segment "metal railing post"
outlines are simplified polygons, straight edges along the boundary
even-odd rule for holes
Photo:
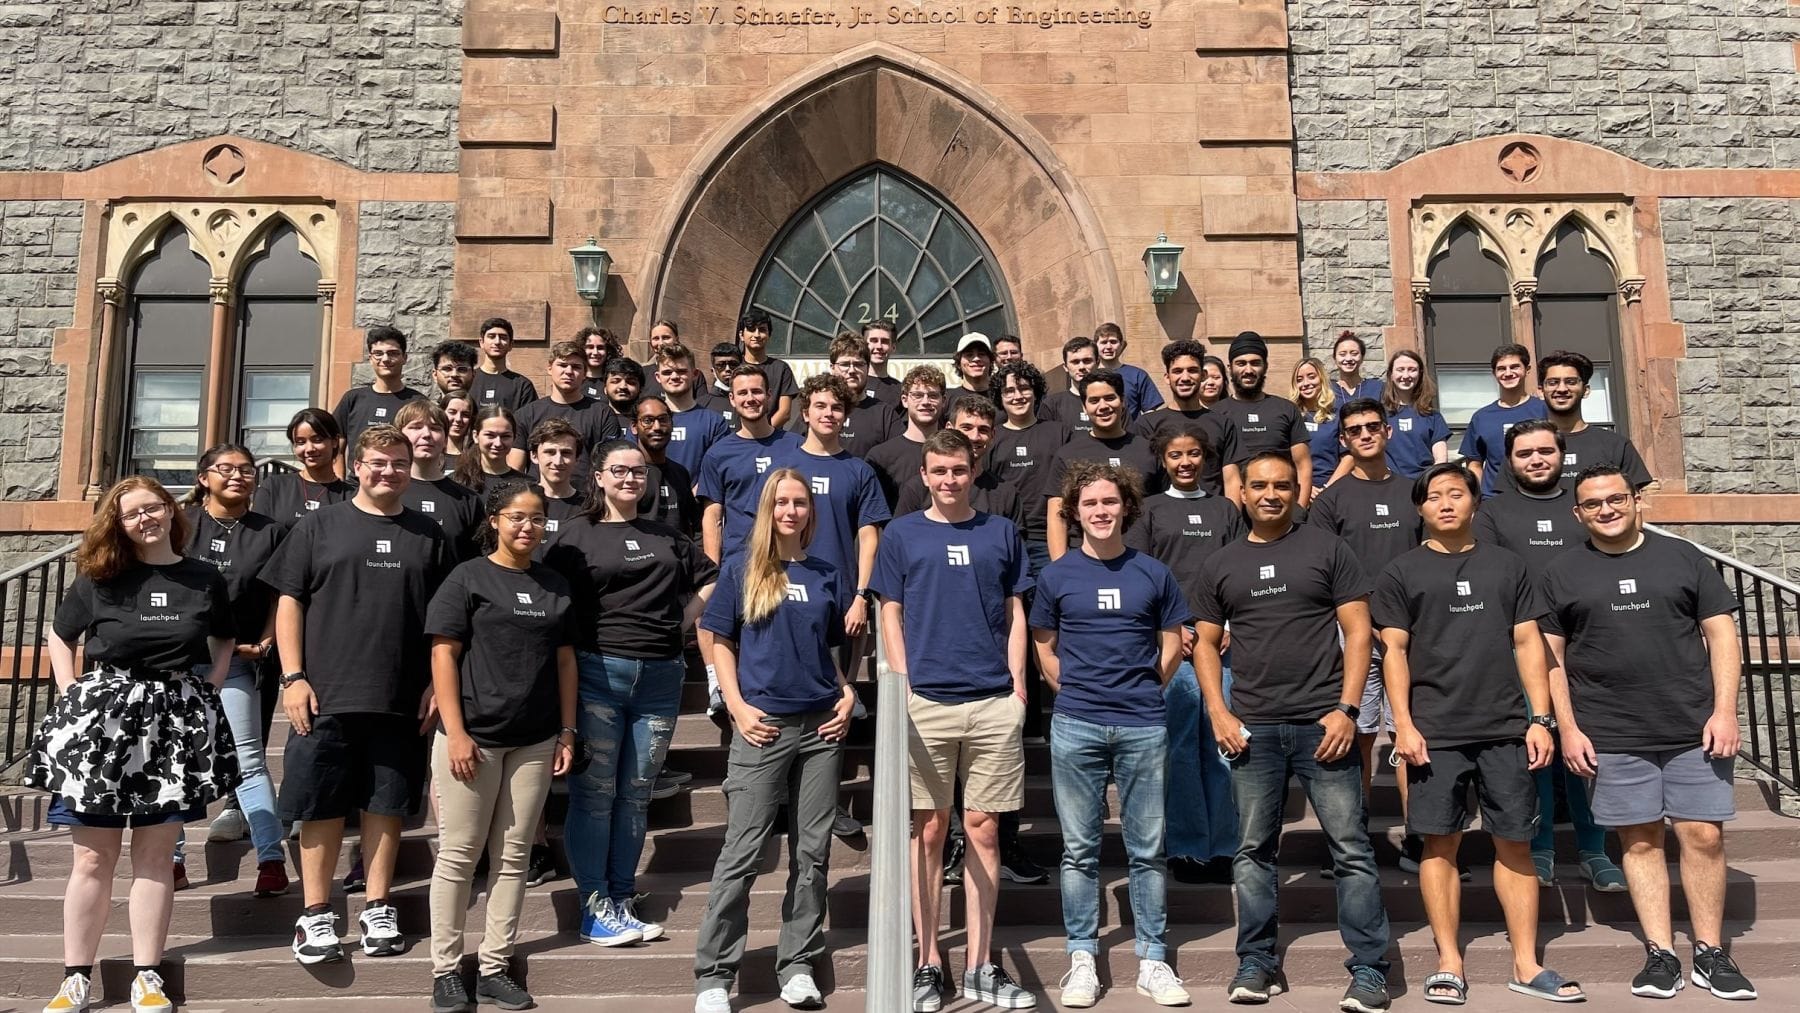
[[[873,769],[873,804],[866,1010],[870,1013],[905,1013],[910,1010],[911,939],[910,829],[911,809],[907,743],[908,727],[907,697],[904,674],[889,669],[876,623],[875,652],[878,689],[876,708],[876,742]]]

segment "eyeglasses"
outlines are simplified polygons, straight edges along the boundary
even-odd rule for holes
[[[670,367],[668,368],[659,368],[656,372],[657,376],[670,377],[677,377],[687,375],[689,371],[684,368]]]
[[[121,520],[128,522],[140,522],[146,519],[152,519],[164,517],[170,512],[170,506],[163,501],[158,503],[128,512],[121,511]]]
[[[1541,385],[1546,389],[1557,389],[1561,388],[1580,389],[1586,383],[1578,377],[1568,377],[1566,378],[1546,378]]]
[[[906,393],[907,398],[923,403],[930,403],[941,402],[945,396],[942,392],[926,390],[916,390]]]
[[[627,477],[641,479],[647,478],[648,468],[644,466],[628,466],[612,465],[605,468],[606,472],[616,480],[623,480]]]
[[[649,416],[640,415],[636,417],[637,425],[655,427],[672,427],[672,417],[665,414],[654,414]]]
[[[866,372],[870,367],[870,363],[865,360],[853,360],[845,359],[833,362],[832,367],[839,370],[855,372]]]
[[[524,526],[528,525],[535,528],[544,528],[547,524],[547,516],[540,514],[528,514],[517,512],[507,512],[498,515],[514,526]]]
[[[234,477],[254,478],[256,474],[256,467],[248,465],[238,466],[226,464],[219,464],[211,467],[206,470],[226,479]]]
[[[401,359],[406,356],[406,352],[397,350],[373,350],[369,352],[370,359]]]
[[[358,460],[355,464],[375,473],[397,473],[410,470],[410,463],[403,461],[380,461]]]
[[[1584,513],[1594,513],[1600,510],[1603,506],[1616,510],[1620,510],[1636,499],[1635,493],[1618,493],[1599,499],[1582,500],[1576,503],[1576,507]]]
[[[1375,435],[1385,430],[1386,422],[1372,422],[1362,424],[1342,426],[1341,432],[1347,436],[1354,437],[1364,434]]]

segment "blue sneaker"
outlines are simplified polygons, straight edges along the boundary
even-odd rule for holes
[[[610,947],[636,944],[644,938],[640,931],[622,918],[617,904],[612,900],[602,897],[596,892],[587,902],[579,936],[583,941]]]
[[[634,900],[613,900],[614,911],[620,923],[627,928],[639,932],[641,941],[648,942],[662,938],[665,930],[661,924],[646,922],[636,915]]]

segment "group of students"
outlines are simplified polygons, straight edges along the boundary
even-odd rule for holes
[[[649,802],[671,740],[693,636],[717,716],[730,725],[726,830],[695,951],[696,1013],[725,1013],[747,938],[749,892],[763,847],[785,811],[791,865],[776,967],[784,1002],[816,1009],[831,836],[861,830],[840,804],[840,749],[860,705],[852,684],[879,626],[888,663],[908,680],[917,1011],[939,1010],[950,987],[937,935],[943,882],[965,885],[965,995],[1007,1009],[1037,1004],[990,953],[999,880],[1042,881],[1018,840],[1027,732],[1049,738],[1070,966],[1060,985],[1064,1006],[1098,1000],[1099,856],[1109,780],[1119,787],[1141,993],[1166,1006],[1192,1001],[1168,960],[1165,877],[1233,884],[1240,923],[1232,1002],[1263,1002],[1280,991],[1275,858],[1288,780],[1299,777],[1328,837],[1351,978],[1343,1009],[1386,1009],[1389,934],[1364,815],[1375,737],[1385,727],[1404,772],[1408,846],[1441,954],[1426,999],[1465,1002],[1457,925],[1457,847],[1475,787],[1515,955],[1512,989],[1560,1002],[1582,991],[1535,961],[1536,884],[1553,882],[1557,779],[1576,820],[1583,872],[1601,890],[1632,886],[1650,952],[1633,992],[1669,996],[1683,984],[1669,923],[1663,820],[1680,836],[1699,985],[1734,999],[1756,994],[1718,945],[1736,727],[1735,600],[1691,545],[1642,530],[1638,491],[1651,480],[1627,440],[1580,418],[1593,365],[1569,352],[1544,357],[1532,397],[1523,347],[1495,351],[1500,398],[1472,423],[1456,465],[1423,359],[1397,351],[1384,381],[1360,378],[1364,346],[1353,336],[1297,369],[1291,399],[1267,394],[1268,344],[1246,331],[1221,359],[1185,339],[1162,348],[1166,400],[1111,323],[1064,344],[1055,393],[1012,336],[964,335],[951,361],[957,387],[930,365],[888,376],[895,334],[881,322],[832,342],[829,371],[803,381],[768,351],[769,320],[754,313],[700,365],[672,322],[658,321],[643,365],[595,327],[549,349],[547,397],[509,367],[511,325],[485,320],[478,350],[450,341],[432,350],[436,400],[405,386],[406,336],[382,326],[366,336],[374,381],[289,424],[296,469],[257,483],[257,461],[234,444],[207,451],[185,506],[149,478],[125,478],[101,499],[49,643],[59,696],[35,752],[30,783],[56,794],[50,821],[72,828],[75,857],[66,903],[64,983],[46,1013],[84,1009],[124,829],[133,830],[133,1008],[169,1008],[159,975],[181,826],[229,794],[258,854],[258,895],[287,890],[282,840],[297,825],[304,902],[292,949],[302,965],[344,959],[330,900],[348,816],[360,823],[361,948],[372,957],[406,950],[390,895],[402,824],[429,789],[439,834],[431,891],[432,1009],[531,1005],[509,969],[525,890],[549,864],[542,821],[551,778],[568,777],[567,857],[582,900],[581,939],[612,947],[661,938],[635,894]],[[465,908],[485,864],[490,892],[474,990],[461,975]],[[279,793],[261,756],[276,698],[292,725]],[[1605,858],[1603,826],[1619,830],[1625,873]],[[1038,712],[1044,685],[1056,694],[1046,728]]]

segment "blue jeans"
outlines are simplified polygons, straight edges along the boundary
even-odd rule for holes
[[[569,781],[570,803],[564,839],[571,871],[583,899],[594,893],[613,900],[627,900],[635,893],[635,873],[643,848],[651,790],[672,739],[685,669],[682,659],[638,659],[578,652],[579,696],[578,728],[585,758]]]
[[[1326,836],[1334,864],[1339,933],[1350,952],[1345,967],[1370,966],[1386,975],[1389,923],[1381,895],[1377,868],[1367,832],[1360,752],[1353,747],[1338,761],[1322,762],[1313,757],[1325,734],[1322,724],[1310,723],[1247,724],[1251,737],[1246,749],[1230,761],[1241,836],[1233,867],[1238,913],[1237,954],[1241,962],[1250,961],[1270,971],[1278,970],[1278,876],[1276,858],[1289,778],[1297,775]]]
[[[1540,808],[1540,824],[1538,833],[1530,844],[1533,851],[1555,851],[1555,778],[1563,781],[1569,813],[1576,835],[1578,852],[1605,853],[1605,830],[1596,823],[1592,813],[1584,779],[1570,772],[1559,754],[1549,766],[1534,772]]]
[[[1165,782],[1168,748],[1168,730],[1161,726],[1107,726],[1053,714],[1049,736],[1055,803],[1064,841],[1060,885],[1068,951],[1099,954],[1099,862],[1108,780],[1117,781],[1121,800],[1121,820],[1128,859],[1129,894],[1134,920],[1135,950],[1139,959],[1166,960]]]
[[[1239,839],[1237,811],[1233,796],[1229,763],[1219,755],[1192,662],[1184,660],[1164,691],[1169,759],[1167,781],[1167,856],[1203,860],[1235,855]],[[1225,693],[1228,701],[1232,676],[1228,664],[1223,669]]]
[[[239,807],[245,815],[258,862],[285,860],[282,846],[285,835],[275,809],[274,789],[266,767],[264,744],[261,735],[261,703],[257,671],[254,661],[234,657],[230,663],[226,680],[221,692],[221,702],[231,731],[242,780],[235,792]],[[184,861],[185,831],[176,846],[176,862]],[[208,670],[204,668],[197,672],[202,679]]]

